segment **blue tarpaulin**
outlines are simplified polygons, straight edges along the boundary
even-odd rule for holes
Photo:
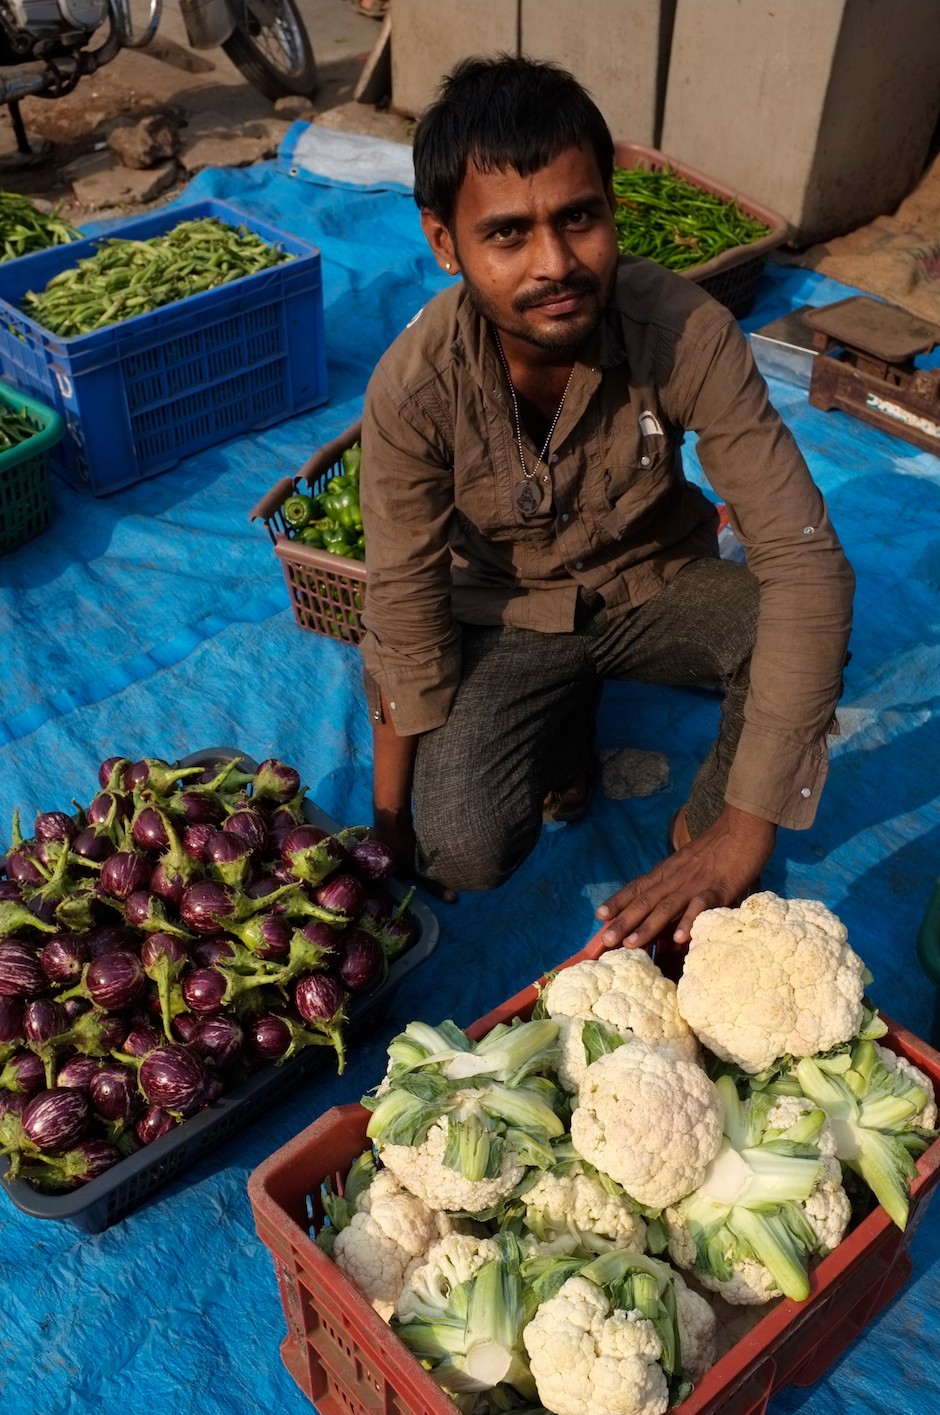
[[[35,812],[91,797],[100,760],[116,753],[173,759],[201,747],[233,744],[257,759],[277,754],[298,767],[320,807],[351,824],[370,819],[370,743],[356,650],[296,628],[269,538],[248,512],[271,485],[358,418],[369,371],[397,331],[445,283],[422,239],[414,204],[402,182],[317,176],[303,165],[302,131],[293,131],[279,161],[249,169],[203,172],[185,198],[219,197],[314,243],[322,252],[330,401],[313,412],[221,445],[107,499],[93,500],[54,481],[52,529],[0,560],[0,842],[16,806],[28,827]],[[237,1415],[258,1410],[303,1415],[311,1408],[278,1359],[284,1324],[270,1256],[254,1233],[245,1182],[255,1166],[333,1104],[354,1100],[381,1077],[387,1040],[411,1017],[468,1023],[583,946],[595,931],[594,905],[660,858],[666,828],[714,731],[718,701],[700,692],[608,685],[600,712],[599,747],[665,754],[669,780],[651,794],[626,800],[600,794],[584,823],[547,826],[533,856],[502,890],[437,907],[442,935],[436,954],[406,981],[373,1038],[356,1046],[342,1079],[328,1068],[106,1232],[90,1237],[68,1224],[28,1218],[0,1196],[0,1396],[5,1415],[172,1415]],[[923,1037],[930,1029],[933,997],[915,962],[914,937],[940,867],[937,765],[940,749],[940,461],[845,415],[811,409],[804,390],[773,381],[772,392],[823,490],[858,576],[856,626],[828,785],[813,829],[783,833],[764,885],[782,894],[820,898],[842,917],[875,979],[870,993],[883,1010]],[[912,1241],[913,1274],[906,1287],[813,1388],[782,1390],[769,1405],[773,1415],[868,1415],[872,1410],[919,1415],[935,1407],[940,1357],[940,1239],[931,1214]],[[799,269],[769,267],[748,330],[794,308],[841,299],[846,288]],[[701,475],[690,444],[688,472]]]

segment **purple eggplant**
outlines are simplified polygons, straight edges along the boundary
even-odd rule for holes
[[[282,861],[288,863],[295,879],[317,886],[347,863],[349,858],[348,852],[340,840],[321,831],[313,825],[299,825],[287,835],[281,846]]]
[[[10,1043],[19,1042],[23,1036],[23,1003],[21,999],[14,996],[0,994],[0,1048]]]
[[[88,806],[86,813],[87,823],[100,834],[106,835],[116,844],[124,825],[131,817],[133,810],[132,798],[122,790],[110,788],[101,791],[94,796]]]
[[[225,808],[221,800],[216,794],[199,787],[191,787],[181,791],[171,798],[171,805],[182,817],[186,823],[186,828],[193,826],[220,824],[225,814]]]
[[[96,1112],[106,1121],[128,1123],[140,1113],[143,1104],[138,1090],[136,1078],[127,1067],[116,1063],[102,1065],[92,1077],[89,1088],[90,1098]]]
[[[98,781],[101,789],[124,787],[124,778],[127,770],[131,765],[130,759],[123,756],[111,756],[101,763],[98,770]]]
[[[121,900],[125,900],[136,892],[147,889],[153,868],[150,858],[142,852],[120,849],[103,862],[100,875],[100,884],[105,893]]]
[[[257,913],[268,910],[273,899],[291,894],[291,886],[281,886],[277,893],[260,900],[252,899],[218,881],[201,880],[185,888],[180,904],[180,912],[183,923],[195,933],[206,935],[222,932],[237,932],[237,926]]]
[[[264,852],[268,844],[268,828],[266,820],[261,811],[251,806],[246,806],[232,812],[225,821],[222,827],[223,832],[234,836],[245,843],[252,855],[259,856]]]
[[[248,920],[238,928],[238,937],[250,952],[257,957],[270,962],[279,962],[286,961],[289,954],[293,927],[285,917],[273,914]]]
[[[361,929],[352,929],[343,935],[342,952],[337,971],[341,980],[348,989],[355,992],[367,990],[379,982],[385,973],[386,959],[381,945],[375,937]]]
[[[350,850],[352,866],[360,879],[369,884],[381,883],[389,878],[393,873],[395,862],[394,856],[389,848],[382,842],[369,837],[355,841]]]
[[[139,1000],[146,988],[148,979],[139,957],[128,950],[117,950],[97,956],[85,969],[82,983],[68,993],[62,995],[61,1000],[70,995],[87,996],[96,1006],[109,1012],[119,1012],[129,1010]]]
[[[184,1011],[174,1015],[171,1021],[171,1028],[174,1040],[181,1042],[187,1045],[191,1044],[193,1036],[201,1019],[198,1014]]]
[[[60,811],[48,811],[37,814],[34,825],[34,833],[37,841],[46,842],[50,841],[70,843],[75,837],[78,832],[78,827],[75,821],[65,813]]]
[[[191,948],[191,955],[197,967],[213,967],[220,963],[224,963],[235,958],[237,946],[232,940],[221,934],[216,934],[196,941]]]
[[[201,776],[202,768],[193,767],[182,769],[157,758],[143,758],[131,764],[125,771],[125,780],[127,789],[146,789],[160,796],[165,796],[175,790],[180,780]]]
[[[0,902],[8,902],[23,903],[22,891],[16,881],[12,879],[4,879],[0,878]]]
[[[69,1022],[63,1006],[49,998],[36,998],[26,1004],[23,1015],[24,1037],[31,1046],[40,1047],[45,1045],[68,1030]]]
[[[30,1098],[25,1094],[0,1089],[0,1122],[8,1115],[15,1117],[20,1120]]]
[[[323,973],[314,973],[302,976],[295,982],[293,990],[293,1000],[296,1011],[307,1024],[328,1038],[336,1052],[338,1073],[343,1074],[345,1057],[342,1029],[345,1022],[345,992],[338,979]]]
[[[40,887],[44,882],[46,877],[41,866],[30,851],[26,844],[7,855],[6,870],[8,878],[18,884],[33,887]]]
[[[134,844],[140,849],[150,853],[159,853],[168,848],[170,843],[166,817],[162,811],[152,806],[143,806],[134,817],[131,831]]]
[[[0,939],[8,938],[20,930],[31,929],[48,933],[56,932],[55,926],[37,916],[36,912],[19,902],[8,900],[0,901]]]
[[[88,934],[85,941],[89,952],[89,957],[93,959],[107,953],[118,951],[134,951],[139,948],[140,940],[134,930],[125,925],[102,925]]]
[[[235,889],[243,888],[249,879],[252,868],[252,852],[247,842],[241,836],[216,830],[206,843],[203,853],[203,858],[212,877]]]
[[[284,803],[296,797],[301,791],[301,780],[297,771],[277,758],[268,758],[261,762],[254,775],[252,786],[252,794],[255,799]]]
[[[77,1089],[87,1093],[92,1079],[102,1065],[101,1059],[81,1054],[76,1054],[68,1059],[58,1071],[55,1083],[57,1087],[65,1087]]]
[[[243,1055],[245,1042],[244,1032],[240,1024],[232,1017],[224,1013],[202,1019],[192,1034],[191,1044],[200,1055],[207,1058],[222,1071],[237,1063]]]
[[[123,1041],[123,1050],[125,1054],[138,1059],[142,1058],[164,1043],[165,1039],[157,1028],[146,1023],[143,1023],[132,1028]]]
[[[140,1089],[149,1105],[159,1105],[171,1111],[187,1112],[195,1110],[202,1106],[209,1077],[205,1065],[199,1055],[190,1048],[174,1044],[168,1044],[148,1054],[141,1063],[138,1075]]]
[[[94,1057],[105,1057],[115,1050],[120,1049],[130,1029],[126,1020],[118,1014],[103,1012],[94,1007],[73,1019],[69,1029],[63,1038],[63,1043],[73,1046],[82,1054]]]
[[[49,985],[37,952],[33,947],[17,939],[9,938],[0,943],[0,995],[25,998],[39,995],[48,990]]]
[[[81,935],[63,933],[54,935],[46,941],[39,955],[40,965],[49,982],[58,987],[66,987],[75,983],[80,979],[83,967],[89,960],[90,956],[88,944]]]
[[[30,1050],[24,1050],[16,1053],[8,1059],[0,1069],[0,1092],[7,1090],[31,1095],[47,1088],[45,1068],[42,1058]]]
[[[68,1149],[82,1138],[89,1124],[91,1109],[89,1099],[82,1091],[68,1087],[55,1087],[34,1097],[22,1112],[22,1127],[29,1139],[40,1151],[47,1152]]]
[[[199,822],[187,826],[182,835],[182,847],[196,862],[206,863],[206,848],[209,843],[218,833],[215,823]]]
[[[333,1046],[330,1037],[319,1031],[310,1031],[302,1027],[292,1018],[279,1014],[268,1013],[251,1019],[245,1024],[248,1049],[261,1061],[283,1063],[288,1061],[301,1050],[311,1046]]]
[[[143,890],[133,892],[126,898],[124,904],[124,916],[128,925],[145,933],[157,932],[174,935],[180,938],[187,938],[191,936],[188,931],[168,918],[162,902],[158,897]]]
[[[137,1122],[135,1127],[136,1133],[142,1144],[146,1146],[174,1130],[180,1122],[162,1106],[154,1105],[149,1107]]]
[[[95,826],[87,826],[76,835],[71,846],[72,854],[92,863],[103,863],[116,849],[114,843],[105,835],[96,830]]]
[[[169,933],[157,932],[148,936],[141,948],[141,962],[147,974],[156,985],[159,1002],[159,1011],[167,1039],[172,1039],[171,1024],[174,1009],[172,996],[173,986],[190,963],[190,954],[180,939]]]
[[[330,915],[342,922],[349,922],[357,918],[361,912],[366,896],[364,886],[355,876],[349,873],[339,873],[334,875],[316,888],[313,893],[316,903]]]

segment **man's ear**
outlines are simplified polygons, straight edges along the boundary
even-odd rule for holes
[[[434,256],[441,268],[451,276],[461,273],[452,236],[446,225],[429,209],[423,208],[421,214],[422,229]]]

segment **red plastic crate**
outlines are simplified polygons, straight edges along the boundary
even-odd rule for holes
[[[456,1408],[359,1292],[310,1238],[323,1219],[318,1190],[325,1177],[343,1174],[366,1145],[367,1112],[358,1104],[333,1108],[255,1170],[249,1181],[248,1191],[259,1236],[272,1253],[287,1326],[280,1353],[288,1371],[323,1415],[453,1415]],[[904,1284],[912,1268],[907,1250],[940,1178],[940,1139],[919,1160],[907,1228],[902,1234],[879,1207],[867,1216],[812,1273],[810,1295],[802,1304],[784,1298],[702,1378],[686,1401],[674,1408],[675,1415],[762,1415],[771,1396],[787,1384],[809,1385],[815,1382]],[[889,1020],[885,1043],[920,1067],[940,1088],[940,1054],[912,1034]],[[478,1039],[498,1023],[529,1015],[537,996],[535,983],[469,1027],[468,1035]],[[596,938],[562,967],[599,955]]]

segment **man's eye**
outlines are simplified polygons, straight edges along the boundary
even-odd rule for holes
[[[492,234],[492,238],[499,243],[505,243],[513,240],[518,237],[519,233],[518,228],[511,226],[505,226],[495,230]]]
[[[568,226],[572,226],[576,227],[588,224],[591,218],[590,213],[584,210],[574,210],[567,213],[564,219],[564,224]]]

